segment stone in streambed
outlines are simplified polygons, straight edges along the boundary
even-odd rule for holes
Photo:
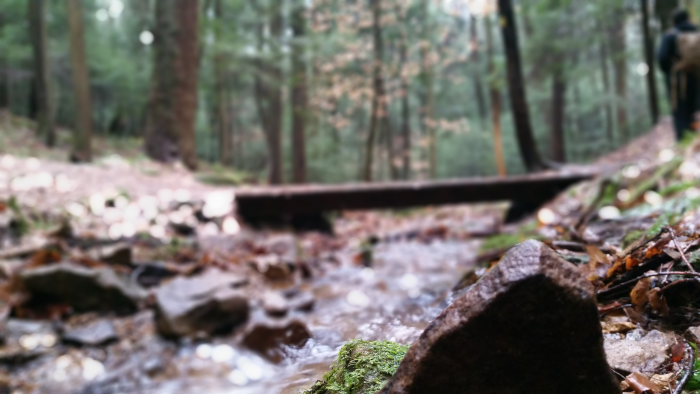
[[[134,312],[138,307],[139,303],[145,299],[147,295],[145,290],[127,278],[117,275],[113,270],[106,268],[93,269],[66,263],[61,263],[28,270],[21,273],[20,278],[27,290],[34,296],[68,304],[78,311],[112,311],[122,313]]]
[[[603,338],[596,305],[594,288],[574,265],[563,260],[547,246],[538,241],[528,241],[511,249],[500,263],[490,271],[471,289],[442,312],[411,347],[392,379],[382,390],[382,394],[420,394],[424,393],[463,394],[607,394],[620,393],[619,387],[608,366],[603,348]]]
[[[247,284],[247,278],[214,270],[210,270],[199,276],[189,278],[179,277],[159,287],[156,292],[156,319],[159,332],[164,336],[171,337],[195,336],[199,334],[211,335],[225,332],[246,320],[249,312],[249,305],[247,296],[238,287]]]

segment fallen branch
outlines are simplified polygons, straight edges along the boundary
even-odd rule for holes
[[[674,271],[670,271],[668,272],[652,273],[648,273],[631,280],[629,280],[609,288],[596,292],[597,296],[604,296],[625,287],[626,286],[637,283],[641,279],[661,276],[666,275],[689,276],[696,277],[700,277],[700,273],[696,272]]]
[[[688,366],[686,372],[679,382],[672,394],[681,394],[683,391],[683,389],[692,375],[693,375],[693,371],[695,362],[695,350],[686,342],[688,341],[683,340],[686,348],[686,352],[689,354],[688,361]]]
[[[683,261],[691,272],[696,272],[695,270],[687,259],[683,250],[681,249],[675,234],[674,230],[669,226],[667,226],[666,229],[670,234],[677,250],[680,254]]]

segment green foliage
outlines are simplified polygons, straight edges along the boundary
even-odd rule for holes
[[[637,241],[641,238],[646,234],[644,231],[640,230],[636,230],[630,232],[626,234],[622,241],[622,245],[621,245],[623,249],[627,248],[630,245]]]
[[[302,393],[306,394],[373,394],[380,390],[393,375],[408,351],[409,346],[386,341],[372,341],[354,340],[345,344],[341,349],[337,359],[332,368],[322,379],[309,389]]]
[[[693,368],[692,375],[686,384],[684,388],[686,390],[694,391],[696,390],[700,390],[700,359],[696,357],[695,362]],[[691,343],[693,350],[697,356],[697,344]]]

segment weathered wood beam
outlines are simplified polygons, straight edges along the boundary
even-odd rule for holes
[[[418,182],[395,182],[364,184],[318,185],[275,187],[240,188],[235,191],[239,214],[243,216],[261,216],[305,214],[343,210],[388,209],[435,205],[504,201],[516,201],[533,204],[543,203],[573,184],[593,178],[596,174],[591,172],[563,173],[544,173],[503,178],[491,177]]]

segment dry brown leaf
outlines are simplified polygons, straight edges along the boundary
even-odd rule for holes
[[[638,311],[649,301],[649,294],[651,286],[652,278],[644,278],[639,280],[633,289],[630,294],[632,303]]]
[[[629,271],[636,266],[640,264],[641,264],[642,261],[631,256],[627,256],[624,260],[625,266],[626,271]]]
[[[675,379],[674,378],[675,374],[673,373],[667,373],[669,374],[659,375],[653,375],[651,378],[652,382],[656,383],[662,390],[662,391],[666,391],[670,390],[671,386],[671,381],[672,383]]]
[[[654,311],[660,315],[665,316],[669,316],[669,308],[664,297],[659,288],[655,288],[650,290],[648,296],[650,305]]]
[[[602,329],[604,334],[617,333],[625,333],[632,330],[636,329],[637,325],[633,323],[629,322],[617,322],[611,323],[601,322]]]
[[[597,266],[597,263],[605,264],[606,265],[611,265],[608,256],[603,253],[599,248],[594,245],[587,245],[586,250],[589,256],[591,262],[589,262],[591,270],[595,270]]]
[[[655,383],[651,380],[638,372],[635,372],[625,378],[630,387],[638,394],[659,394],[663,391],[660,386]]]

